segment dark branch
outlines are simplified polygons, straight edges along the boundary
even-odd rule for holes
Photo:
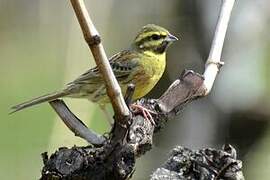
[[[236,159],[236,157],[233,152],[237,152],[231,145],[225,145],[222,150],[218,150],[210,148],[199,150],[194,151],[183,147],[179,146],[173,149],[168,159],[161,168],[159,168],[151,175],[151,180],[162,180],[166,179],[183,180],[189,179],[194,180],[198,179],[207,180],[229,179],[234,180],[244,180],[244,177],[242,173],[242,162]]]
[[[76,136],[78,136],[84,139],[91,144],[96,145],[100,145],[104,143],[105,142],[105,138],[89,129],[88,128],[87,126],[72,113],[65,104],[64,101],[60,100],[53,100],[55,101],[51,101],[50,104],[65,124],[75,135]]]

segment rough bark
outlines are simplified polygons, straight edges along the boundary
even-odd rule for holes
[[[185,104],[193,100],[203,96],[205,92],[205,88],[203,82],[204,80],[202,76],[192,71],[185,71],[168,89],[159,99],[142,99],[136,103],[141,105],[153,111],[152,116],[155,122],[155,125],[143,117],[142,112],[132,112],[132,116],[128,121],[128,126],[123,126],[117,122],[106,139],[102,145],[85,147],[61,148],[49,157],[46,152],[43,155],[44,166],[42,172],[41,180],[54,179],[115,179],[119,180],[124,179],[129,179],[132,175],[135,169],[135,165],[136,159],[152,148],[153,134],[161,129],[167,120],[178,114]],[[224,156],[217,156],[214,161],[218,160],[224,164],[228,161],[223,161]],[[194,155],[197,152],[185,149],[189,153]],[[225,175],[213,174],[217,176],[223,177]],[[184,167],[191,167],[189,163]],[[156,178],[155,173],[151,178]],[[241,166],[237,169],[241,172]],[[219,172],[217,167],[215,171]],[[210,151],[214,153],[216,150]],[[194,158],[190,155],[190,159]],[[198,173],[194,168],[194,172]],[[227,174],[227,170],[223,174]]]
[[[210,148],[199,150],[191,150],[187,148],[179,146],[175,147],[172,151],[167,161],[151,175],[151,180],[165,180],[163,179],[184,180],[188,179],[191,180],[215,180],[219,179],[234,180],[245,180],[242,171],[242,162],[236,159],[236,150],[232,146],[227,144],[228,145],[224,145],[222,150],[218,150]]]

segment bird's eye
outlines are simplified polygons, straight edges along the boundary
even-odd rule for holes
[[[151,37],[151,39],[156,40],[158,40],[162,37],[156,34],[153,34]]]

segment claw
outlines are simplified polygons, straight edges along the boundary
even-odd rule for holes
[[[156,125],[156,124],[151,114],[157,114],[157,113],[146,108],[140,105],[135,104],[131,104],[130,106],[134,111],[138,110],[136,111],[141,111],[145,119],[150,121],[152,125],[153,124],[155,127]]]

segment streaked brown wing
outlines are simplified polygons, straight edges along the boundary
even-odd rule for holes
[[[116,54],[109,59],[112,69],[118,81],[128,78],[129,75],[133,72],[134,68],[136,68],[138,64],[138,58],[140,58],[138,53],[134,51],[126,50],[125,51],[121,51],[121,52]],[[98,84],[102,82],[102,78],[97,67],[95,67],[90,69],[76,79],[72,82],[68,84],[68,86],[76,84],[76,85],[83,84]]]

